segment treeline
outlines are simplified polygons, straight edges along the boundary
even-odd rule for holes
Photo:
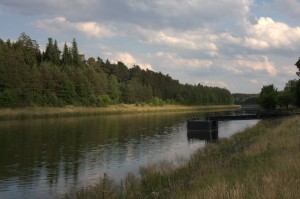
[[[63,106],[67,105],[84,106],[106,106],[110,104],[125,103],[135,103],[142,104],[146,103],[154,105],[162,105],[166,103],[190,105],[208,105],[233,104],[233,98],[231,94],[227,89],[197,85],[181,84],[167,75],[149,70],[143,70],[138,66],[129,68],[121,62],[111,64],[109,60],[104,61],[100,58],[90,58],[86,61],[83,55],[79,54],[77,43],[74,38],[70,47],[65,43],[63,49],[60,50],[56,40],[49,38],[44,52],[41,52],[37,42],[23,32],[16,42],[0,40],[0,107],[17,107],[40,106]]]
[[[245,105],[257,105],[259,104],[258,100],[259,94],[249,94],[239,93],[235,93],[233,94],[232,94],[234,98],[234,104]]]
[[[300,80],[290,80],[287,82],[285,87],[283,91],[279,91],[275,88],[273,84],[264,86],[263,87],[259,95],[259,103],[264,109],[269,110],[273,110],[277,108],[279,106],[280,108],[285,107],[285,108],[289,108],[289,106],[293,106],[300,107]]]

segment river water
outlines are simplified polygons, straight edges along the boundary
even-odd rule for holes
[[[106,174],[117,181],[122,179],[124,175],[130,172],[138,174],[140,167],[163,161],[169,161],[175,164],[188,159],[196,150],[205,146],[205,141],[199,140],[188,140],[187,135],[186,122],[189,117],[203,117],[204,113],[152,113],[145,114],[133,114],[113,116],[98,116],[25,120],[0,122],[0,199],[9,199],[22,198],[26,199],[47,198],[56,198],[61,194],[65,193],[75,186],[85,186],[93,183]],[[246,121],[237,121],[219,122],[219,137],[228,137],[237,132],[256,124],[258,120],[250,120]]]

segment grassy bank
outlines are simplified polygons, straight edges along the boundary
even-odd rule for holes
[[[113,105],[106,107],[79,107],[69,106],[61,108],[59,107],[44,107],[24,108],[8,109],[10,108],[0,109],[0,120],[16,119],[31,118],[37,118],[60,117],[78,116],[95,115],[99,115],[127,113],[132,113],[155,112],[169,112],[184,111],[211,110],[228,109],[232,109],[239,108],[239,106],[233,105],[206,106],[184,106],[176,105],[154,106],[149,106],[147,105],[143,106],[129,105],[121,104],[119,105]]]
[[[198,152],[186,163],[178,167],[169,163],[162,163],[140,169],[141,176],[136,176],[129,174],[122,181],[117,183],[105,176],[99,180],[98,184],[75,190],[62,197],[66,198],[194,198],[192,199],[204,198],[300,198],[300,116],[283,119],[264,121],[254,127],[227,139],[221,140],[216,144],[210,144],[204,149]]]

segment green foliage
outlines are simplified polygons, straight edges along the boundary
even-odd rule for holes
[[[9,90],[7,89],[2,92],[0,92],[0,106],[3,107],[15,107],[17,103],[17,98],[16,94],[11,91],[13,90]]]
[[[153,106],[162,106],[166,104],[163,100],[157,97],[153,97],[150,101],[150,105]]]
[[[300,57],[297,62],[295,64],[299,71],[298,70],[297,74],[300,78]]]
[[[107,106],[108,104],[123,103],[150,103],[156,106],[160,106],[165,104],[165,102],[174,104],[195,105],[210,105],[233,104],[233,98],[228,90],[221,88],[198,85],[181,84],[167,75],[149,70],[143,70],[137,65],[129,69],[123,62],[112,63],[107,59],[105,63],[101,58],[89,58],[86,64],[83,62],[84,57],[79,52],[76,39],[73,39],[71,49],[65,44],[61,52],[55,39],[49,38],[46,47],[45,52],[41,53],[37,42],[24,33],[22,33],[17,42],[4,41],[0,39],[0,88],[1,100],[0,107],[48,106],[62,106],[66,105],[85,106]]]
[[[53,43],[53,39],[52,38],[48,38],[48,44],[46,45],[46,49],[44,53],[43,54],[43,61],[50,62],[56,65],[60,65],[61,64],[60,57],[60,53],[61,53],[58,47],[56,39]]]
[[[274,85],[266,85],[268,86],[263,86],[263,87],[259,96],[259,102],[262,107],[267,110],[272,110],[276,108],[277,101],[277,97],[278,93],[276,87],[275,89]]]
[[[300,81],[299,79],[296,85],[295,92],[295,100],[296,98],[295,102],[297,103],[295,103],[299,108],[300,106]]]
[[[62,56],[62,61],[61,59],[62,65],[63,65],[65,66],[73,64],[72,63],[72,56],[71,52],[68,47],[66,43],[64,45]]]
[[[120,95],[121,95],[118,81],[115,75],[111,75],[109,79],[109,95],[113,102],[114,103],[119,103],[120,99]]]
[[[234,101],[235,104],[246,105],[254,105],[258,104],[258,100],[259,94],[248,94],[238,93],[234,93],[233,95],[234,99],[235,103]]]
[[[109,96],[107,95],[101,95],[97,97],[97,106],[102,107],[106,107],[111,104],[111,100]]]
[[[79,67],[81,64],[81,59],[79,54],[77,42],[75,38],[73,38],[71,50],[72,60],[72,64],[77,67]]]
[[[287,91],[280,91],[282,92],[278,92],[277,101],[277,102],[280,107],[282,106],[286,106],[284,107],[288,108],[288,105],[292,104],[293,100],[293,96],[291,92]]]

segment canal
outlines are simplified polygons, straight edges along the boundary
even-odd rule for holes
[[[204,113],[148,113],[146,114],[138,114],[80,117],[6,121],[0,121],[0,198],[10,199],[21,198],[27,199],[44,198],[54,199],[76,186],[84,186],[94,183],[105,174],[117,181],[122,179],[128,172],[138,174],[140,167],[156,163],[160,161],[168,161],[177,164],[188,159],[192,153],[206,145],[204,140],[188,140],[187,135],[186,122],[189,117],[204,117]],[[250,120],[246,121],[233,121],[219,122],[219,138],[228,137],[237,132],[256,124],[258,120]]]

